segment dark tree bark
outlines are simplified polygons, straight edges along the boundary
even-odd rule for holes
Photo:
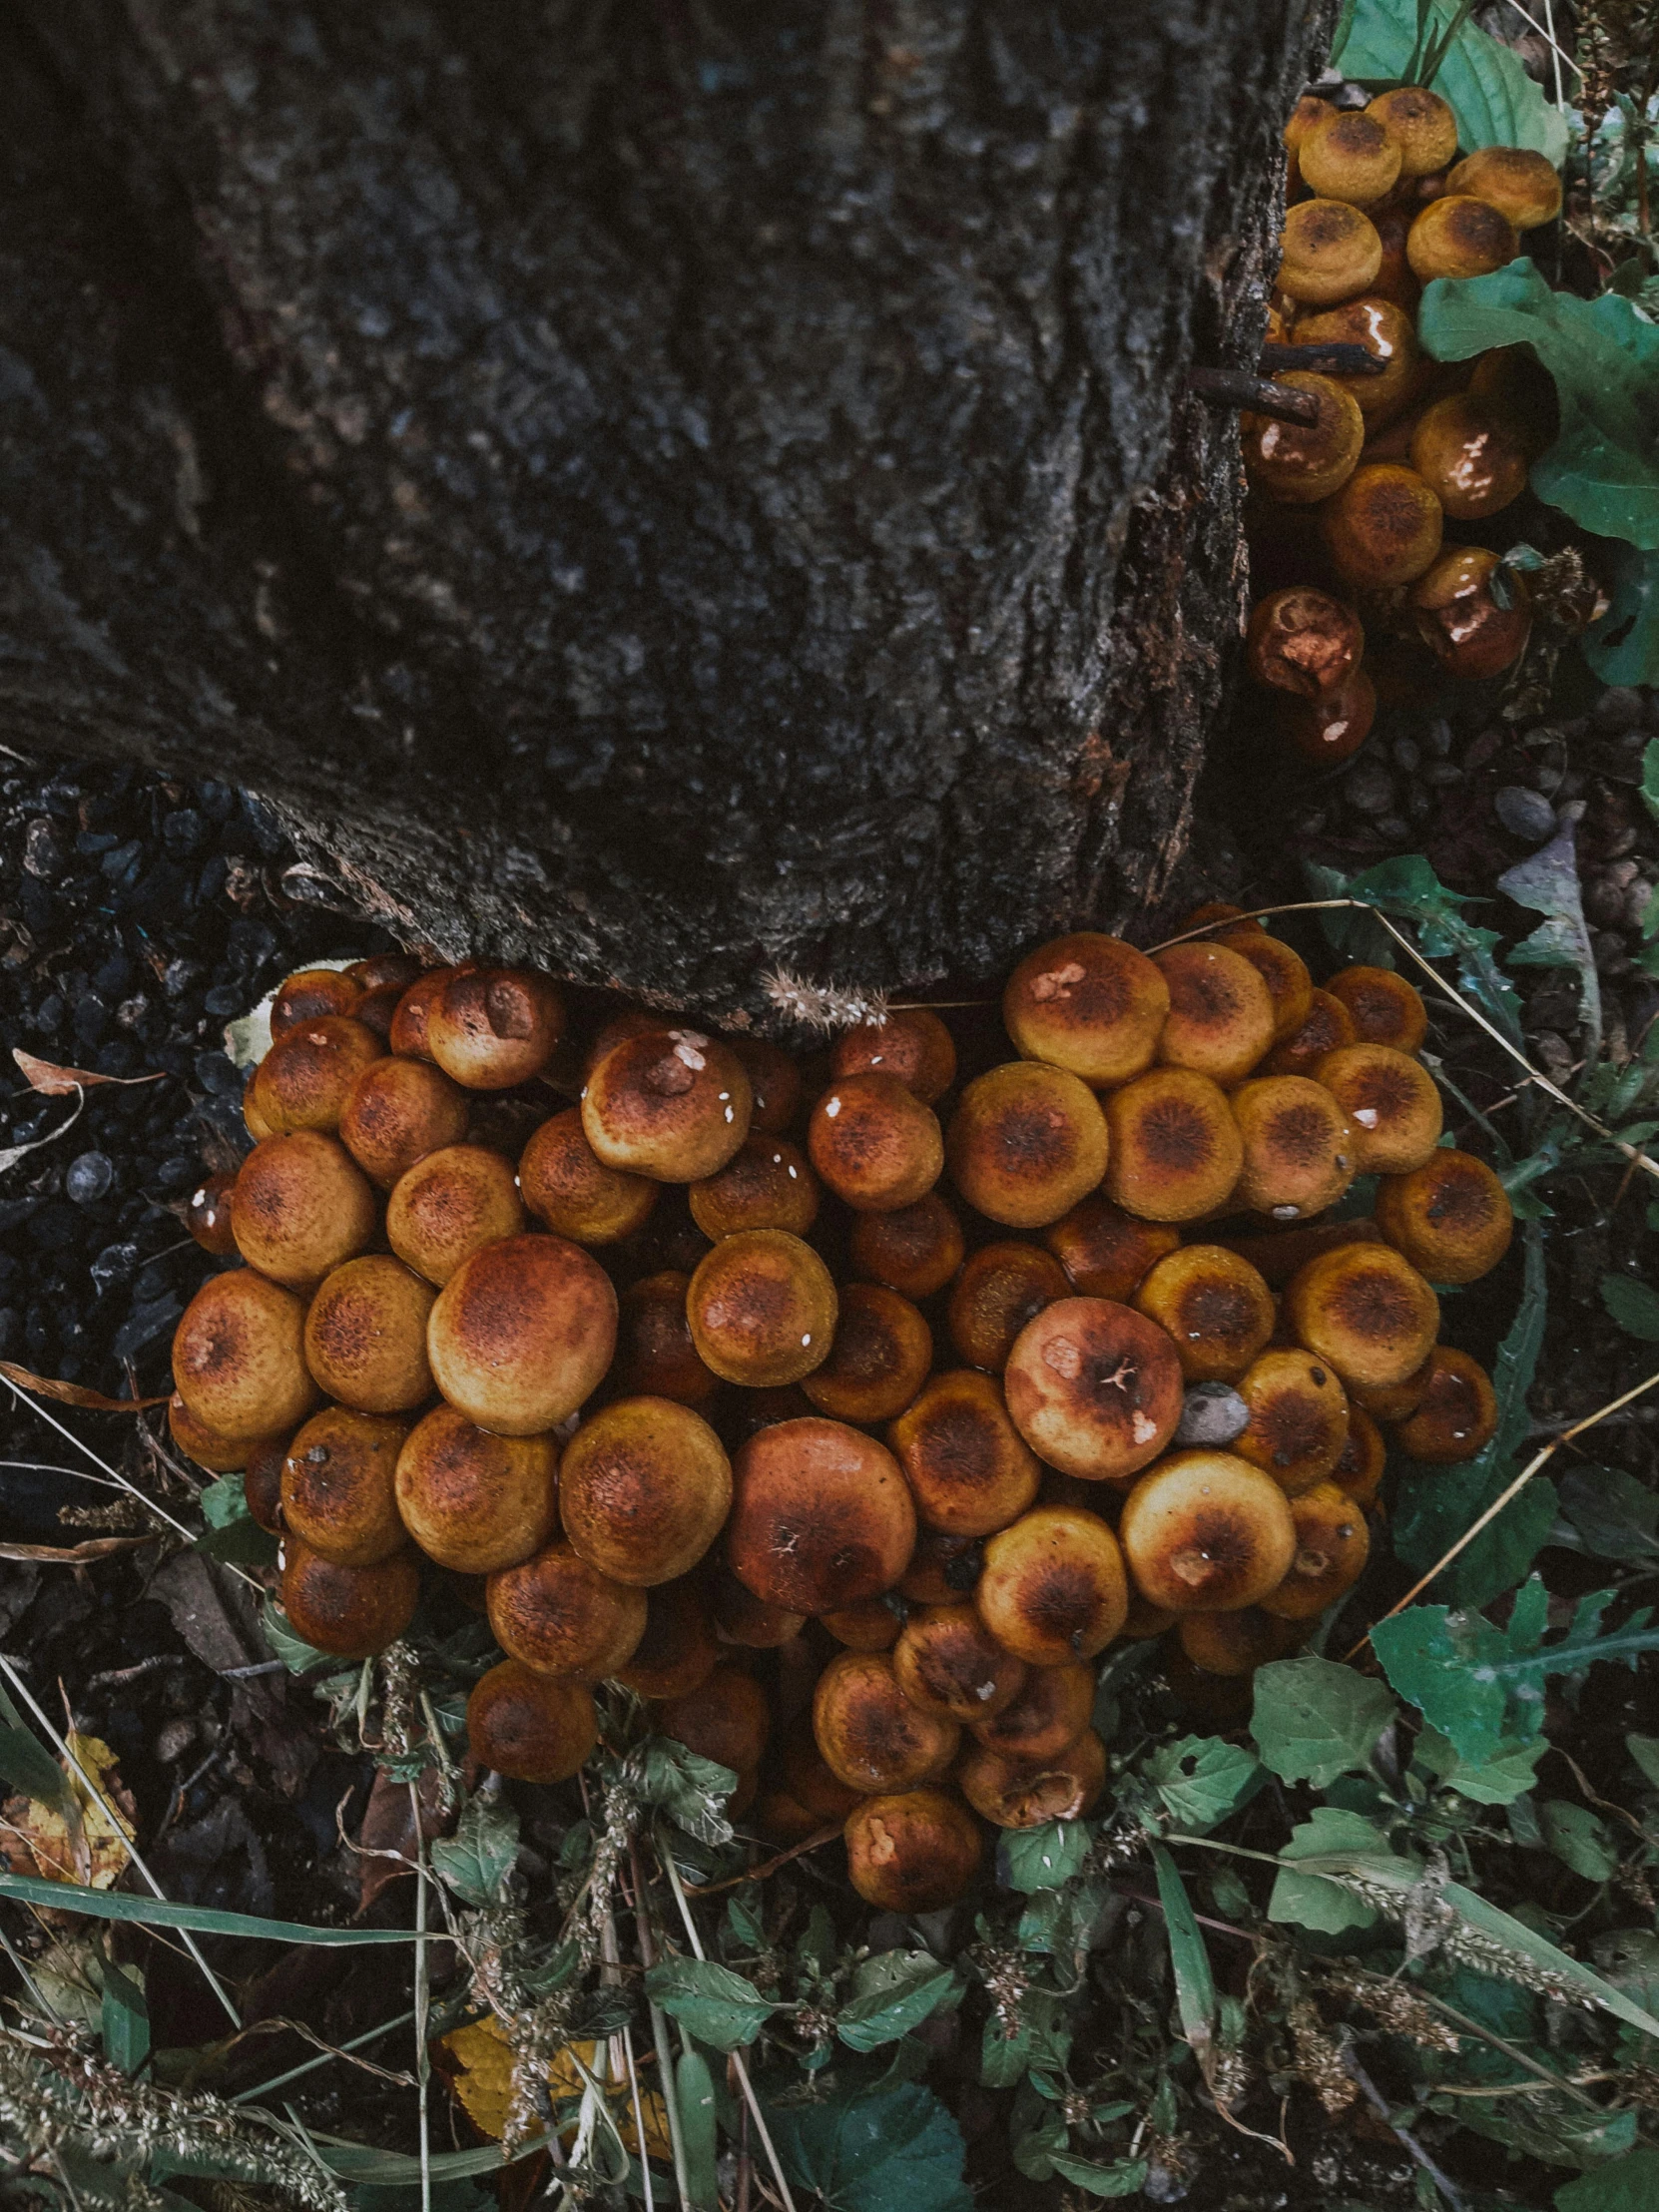
[[[1278,216],[1280,123],[1328,23],[1327,0],[414,0],[303,9],[272,0],[17,0],[1,34],[0,412],[8,490],[0,580],[0,700],[13,746],[132,753],[182,771],[233,776],[274,800],[322,865],[409,940],[488,949],[730,1016],[764,1011],[757,976],[773,961],[866,987],[992,972],[1033,935],[1085,919],[1112,926],[1158,895],[1177,850],[1241,606],[1236,423],[1183,394],[1186,366],[1254,360]]]

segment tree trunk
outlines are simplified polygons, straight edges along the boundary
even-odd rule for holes
[[[1158,896],[1178,849],[1241,608],[1236,422],[1183,393],[1189,362],[1250,363],[1262,334],[1280,192],[1279,125],[1330,21],[1328,0],[422,0],[301,10],[273,0],[15,0],[3,51],[6,202],[0,248],[0,421],[11,488],[0,576],[0,696],[12,745],[123,754],[242,782],[274,801],[318,865],[407,940],[522,957],[727,1019],[765,1016],[769,965],[865,988],[989,974],[1037,934],[1081,921],[1113,926]]]

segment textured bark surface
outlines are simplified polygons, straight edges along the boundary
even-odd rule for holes
[[[300,8],[271,0],[18,0],[1,33],[0,409],[8,527],[0,561],[0,737],[21,748],[132,752],[179,769],[233,775],[276,802],[321,864],[412,939],[485,948],[728,1015],[761,1012],[768,964],[873,987],[992,972],[1038,932],[1083,919],[1116,925],[1157,894],[1178,847],[1239,605],[1236,425],[1181,393],[1189,361],[1249,362],[1261,335],[1279,189],[1278,128],[1329,18],[1324,0],[490,0]]]

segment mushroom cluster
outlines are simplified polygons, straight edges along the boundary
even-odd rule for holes
[[[1457,120],[1445,100],[1423,87],[1398,87],[1354,111],[1305,95],[1286,129],[1290,201],[1267,336],[1270,345],[1322,349],[1278,380],[1312,400],[1314,420],[1296,423],[1257,413],[1244,419],[1253,574],[1272,585],[1252,612],[1247,659],[1284,740],[1307,760],[1330,766],[1350,758],[1369,734],[1379,697],[1403,696],[1420,670],[1468,680],[1499,675],[1524,651],[1531,621],[1527,585],[1481,537],[1486,524],[1525,490],[1529,465],[1556,437],[1554,385],[1522,344],[1442,364],[1421,351],[1414,317],[1423,286],[1436,278],[1488,275],[1517,259],[1522,235],[1556,219],[1563,203],[1560,177],[1539,152],[1488,146],[1457,159]],[[1363,348],[1375,365],[1354,373],[1334,347]]]
[[[783,1845],[842,1823],[853,1884],[872,1904],[923,1911],[959,1896],[981,1861],[982,1822],[1014,1830],[1087,1811],[1106,1779],[1092,1662],[1116,1637],[1170,1636],[1172,1670],[1195,1705],[1292,1647],[1361,1574],[1389,1430],[1417,1461],[1470,1458],[1494,1429],[1491,1382],[1465,1354],[1439,1347],[1437,1285],[1468,1283],[1500,1259],[1511,1233],[1506,1195],[1482,1162],[1444,1145],[1419,995],[1392,971],[1351,966],[1318,989],[1295,949],[1231,907],[1207,907],[1156,955],[1090,931],[1045,943],[1014,969],[1001,1003],[1014,1056],[959,1080],[955,1039],[935,1011],[903,1008],[805,1056],[629,1007],[577,1040],[557,986],[534,972],[384,958],[288,978],[245,1102],[254,1145],[233,1183],[199,1193],[192,1227],[229,1265],[196,1293],[174,1338],[173,1438],[205,1468],[243,1471],[249,1511],[280,1539],[278,1600],[296,1636],[325,1653],[366,1658],[404,1634],[434,1577],[484,1614],[502,1655],[472,1690],[466,1728],[480,1764],[536,1784],[573,1775],[598,1741],[594,1685],[610,1680],[651,1705],[655,1726],[739,1776],[733,1811]],[[1373,1217],[1339,1210],[1358,1176],[1378,1177]]]

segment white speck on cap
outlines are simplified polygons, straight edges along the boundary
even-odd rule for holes
[[[812,1343],[812,1337],[810,1333],[803,1334],[801,1342],[804,1348],[809,1348]]]
[[[1367,1107],[1355,1109],[1353,1119],[1367,1129],[1375,1128],[1379,1119],[1378,1109]]]
[[[839,1114],[841,1102],[838,1097],[832,1097],[825,1102],[824,1111],[828,1118],[833,1118]]]

